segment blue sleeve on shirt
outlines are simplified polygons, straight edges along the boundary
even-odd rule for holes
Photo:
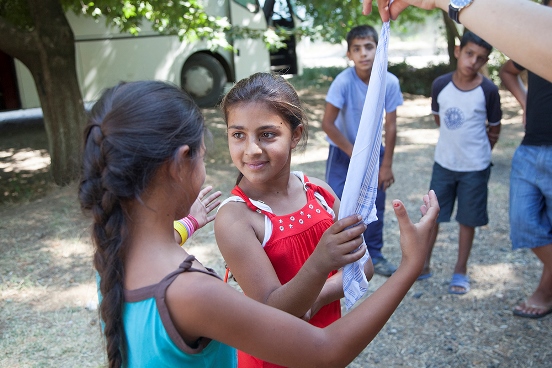
[[[347,69],[342,72],[338,74],[330,86],[326,96],[326,101],[339,109],[342,109],[345,103],[346,89],[347,84],[346,79],[344,74],[350,70]]]
[[[500,123],[502,116],[502,112],[501,108],[499,91],[497,86],[493,82],[486,78],[485,77],[481,85],[484,92],[486,103],[487,116],[487,120],[490,125],[497,125]]]
[[[437,98],[440,93],[444,88],[452,79],[452,73],[448,73],[437,78],[433,81],[431,93],[431,108],[433,113],[435,114],[439,112],[439,106]]]
[[[393,74],[388,72],[386,78],[386,84],[385,105],[385,109],[387,113],[396,111],[397,107],[403,104],[403,98],[402,93],[400,87],[399,79]]]

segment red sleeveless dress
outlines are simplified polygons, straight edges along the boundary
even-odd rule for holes
[[[285,284],[294,277],[314,250],[324,232],[333,224],[333,217],[321,204],[315,196],[315,191],[323,197],[330,209],[335,201],[334,197],[323,188],[309,182],[305,175],[304,181],[307,198],[307,204],[299,210],[290,214],[280,216],[256,207],[237,185],[231,193],[241,198],[251,210],[261,213],[268,217],[272,224],[272,233],[265,245],[264,249],[273,266],[281,284]],[[309,323],[318,327],[325,327],[341,317],[340,301],[338,300],[323,307],[310,319]],[[281,366],[263,361],[238,350],[238,368],[273,368]],[[328,277],[332,276],[338,271],[332,271]]]

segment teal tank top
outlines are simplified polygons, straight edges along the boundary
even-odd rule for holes
[[[165,301],[165,294],[168,287],[181,272],[201,272],[218,277],[212,270],[206,271],[192,268],[193,256],[188,256],[178,269],[165,277],[160,283],[135,290],[125,290],[125,299],[123,315],[123,320],[127,344],[128,367],[134,368],[143,367],[198,367],[235,368],[237,364],[237,353],[234,348],[217,341],[204,338],[200,338],[193,346],[187,345],[179,334],[170,317]]]

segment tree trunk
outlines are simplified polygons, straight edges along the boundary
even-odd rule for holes
[[[442,14],[445,27],[447,43],[447,47],[449,58],[449,63],[451,67],[451,70],[455,70],[457,65],[457,61],[454,52],[456,41],[456,39],[460,39],[460,35],[456,26],[455,22],[451,19],[446,12],[442,11]]]
[[[30,32],[12,27],[6,22],[0,24],[1,31],[10,31],[5,33],[7,37],[0,42],[0,46],[5,52],[18,59],[28,67],[34,79],[43,112],[44,122],[47,135],[51,160],[51,172],[56,185],[67,185],[79,176],[80,166],[82,132],[86,118],[76,72],[76,62],[74,36],[59,0],[27,0],[34,27]]]

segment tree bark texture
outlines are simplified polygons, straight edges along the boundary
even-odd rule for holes
[[[76,62],[74,36],[59,0],[28,0],[30,12],[34,27],[30,30],[19,29],[0,18],[0,32],[8,37],[0,37],[0,49],[25,64],[33,76],[42,108],[45,127],[48,139],[51,162],[51,172],[56,184],[65,186],[78,177],[80,168],[82,132],[86,119],[83,103],[76,72]]]

